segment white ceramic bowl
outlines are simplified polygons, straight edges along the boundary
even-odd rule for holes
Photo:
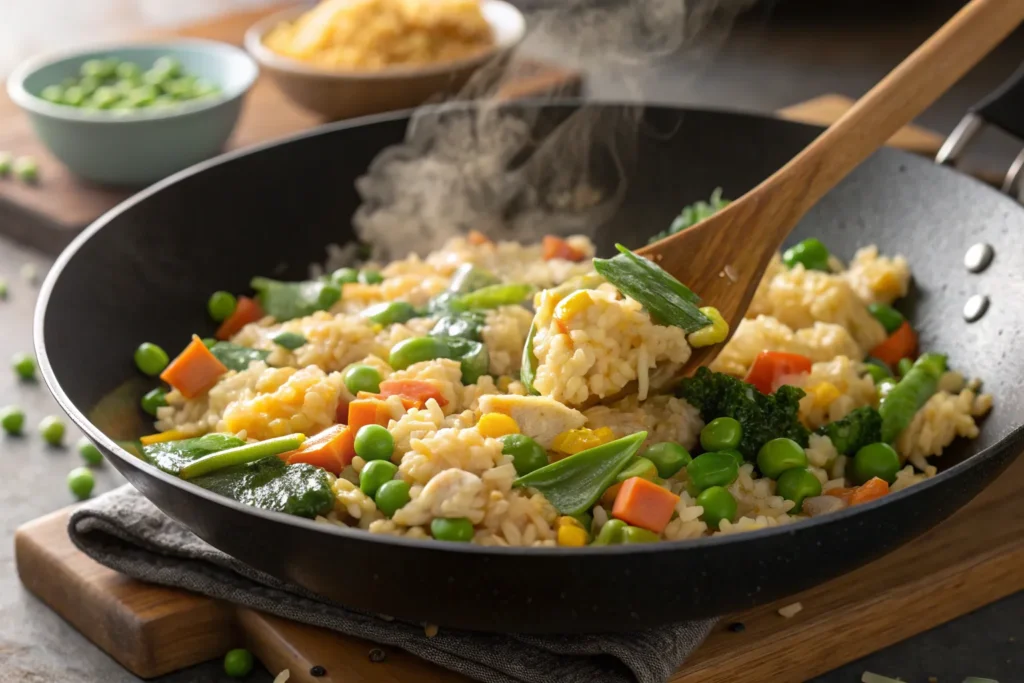
[[[269,16],[253,25],[245,34],[245,47],[287,96],[301,106],[331,120],[415,107],[438,95],[456,93],[463,87],[475,71],[488,62],[505,60],[526,34],[526,20],[519,10],[505,0],[481,0],[482,11],[494,34],[495,44],[491,49],[463,59],[434,64],[391,67],[374,71],[332,69],[281,56],[268,48],[263,41],[268,32],[280,23],[293,20],[310,8],[306,6],[295,7]]]

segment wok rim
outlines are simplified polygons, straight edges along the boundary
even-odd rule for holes
[[[703,549],[805,533],[831,525],[841,526],[848,519],[932,489],[984,464],[1024,440],[1024,424],[1019,425],[996,442],[922,482],[870,502],[797,522],[737,533],[636,545],[586,546],[582,548],[546,547],[501,547],[374,534],[365,530],[324,523],[284,513],[260,509],[214,493],[164,472],[128,452],[95,426],[64,392],[50,364],[44,337],[45,318],[51,295],[66,266],[89,239],[122,214],[182,180],[223,164],[276,147],[288,145],[307,138],[333,134],[338,131],[407,118],[414,112],[477,107],[473,102],[456,102],[365,116],[319,126],[281,138],[226,153],[179,171],[127,198],[95,220],[73,239],[54,261],[39,290],[33,318],[33,344],[39,368],[46,386],[61,408],[91,441],[100,443],[107,452],[133,467],[188,495],[194,495],[238,513],[253,515],[265,521],[372,543],[380,543],[417,550],[442,550],[458,554],[508,556],[593,558],[613,555],[689,551],[698,552]],[[781,119],[763,114],[723,108],[682,107],[674,104],[652,102],[588,101],[575,98],[510,103],[509,108],[552,108],[572,106],[667,108],[682,113],[723,114],[733,117],[768,120],[791,126],[823,131],[824,127]],[[921,157],[893,148],[882,148],[887,152],[919,163]],[[984,183],[970,176],[942,166],[944,172],[955,173],[965,182]]]

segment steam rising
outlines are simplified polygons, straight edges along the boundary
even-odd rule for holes
[[[515,61],[506,68],[496,62],[478,71],[456,99],[478,99],[478,107],[422,108],[412,116],[404,143],[383,150],[356,184],[363,201],[354,219],[358,237],[374,246],[375,255],[382,260],[403,257],[412,249],[423,252],[440,247],[448,238],[474,229],[499,239],[534,241],[544,234],[588,232],[611,216],[621,203],[635,161],[636,135],[645,133],[641,127],[642,106],[602,109],[597,107],[567,108],[557,118],[504,109],[501,88],[529,67]],[[637,100],[644,95],[631,86],[634,68],[672,56],[680,59],[690,71],[722,42],[736,16],[754,0],[551,0],[557,7],[534,12],[529,18],[531,29],[527,42],[556,46],[562,64],[570,63],[626,86]]]

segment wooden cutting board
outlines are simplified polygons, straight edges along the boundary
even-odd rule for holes
[[[722,618],[708,639],[672,678],[672,683],[735,683],[742,681],[798,683],[1024,589],[1024,497],[1019,494],[1019,482],[1024,481],[1024,459],[1019,460],[980,496],[936,529],[893,553],[854,572],[781,602]],[[64,509],[22,526],[15,535],[16,566],[25,586],[96,644],[139,677],[150,678],[220,657],[230,648],[247,646],[272,674],[289,668],[292,683],[338,683],[431,681],[439,683],[464,683],[467,679],[397,650],[191,594],[134,581],[97,564],[73,547],[65,530],[70,509]],[[799,602],[804,609],[788,620],[777,613],[778,608]],[[327,675],[316,678],[309,673],[314,666],[324,667]],[[741,633],[729,628],[738,622],[745,626]]]
[[[32,155],[39,161],[41,181],[33,186],[0,177],[0,233],[53,255],[57,254],[83,228],[131,194],[130,190],[99,187],[73,175],[50,154],[33,133],[27,118],[9,99],[4,88],[0,88],[0,149],[19,155]],[[237,127],[227,147],[235,149],[269,141],[306,130],[324,122],[295,105],[266,77],[261,76],[248,95]],[[582,74],[556,65],[523,58],[511,66],[508,80],[498,95],[505,100],[549,95],[574,96],[580,94],[583,82]],[[171,30],[153,31],[137,36],[135,40],[157,40],[181,37],[203,38],[241,45],[245,31],[255,22],[287,5],[277,5],[257,10],[230,14]]]

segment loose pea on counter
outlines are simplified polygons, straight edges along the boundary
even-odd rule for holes
[[[39,432],[42,437],[49,445],[57,447],[62,445],[65,432],[65,426],[63,422],[60,418],[53,416],[47,416],[42,419],[38,426]]]
[[[248,650],[239,648],[231,650],[224,657],[223,667],[226,675],[232,678],[243,678],[251,672],[254,666],[254,659],[252,653]]]
[[[8,406],[0,410],[0,427],[8,434],[13,435],[17,435],[21,434],[24,426],[25,414],[23,410],[17,406]]]
[[[36,364],[34,359],[30,354],[24,353],[16,353],[12,358],[12,366],[17,375],[23,380],[29,381],[35,379],[36,371]]]
[[[96,466],[103,463],[103,456],[100,450],[86,437],[82,437],[77,443],[77,449],[81,457],[86,464],[92,466]]]
[[[94,487],[95,483],[94,477],[91,471],[85,467],[79,467],[72,470],[68,475],[67,480],[69,489],[76,498],[80,500],[84,500],[90,496]]]

